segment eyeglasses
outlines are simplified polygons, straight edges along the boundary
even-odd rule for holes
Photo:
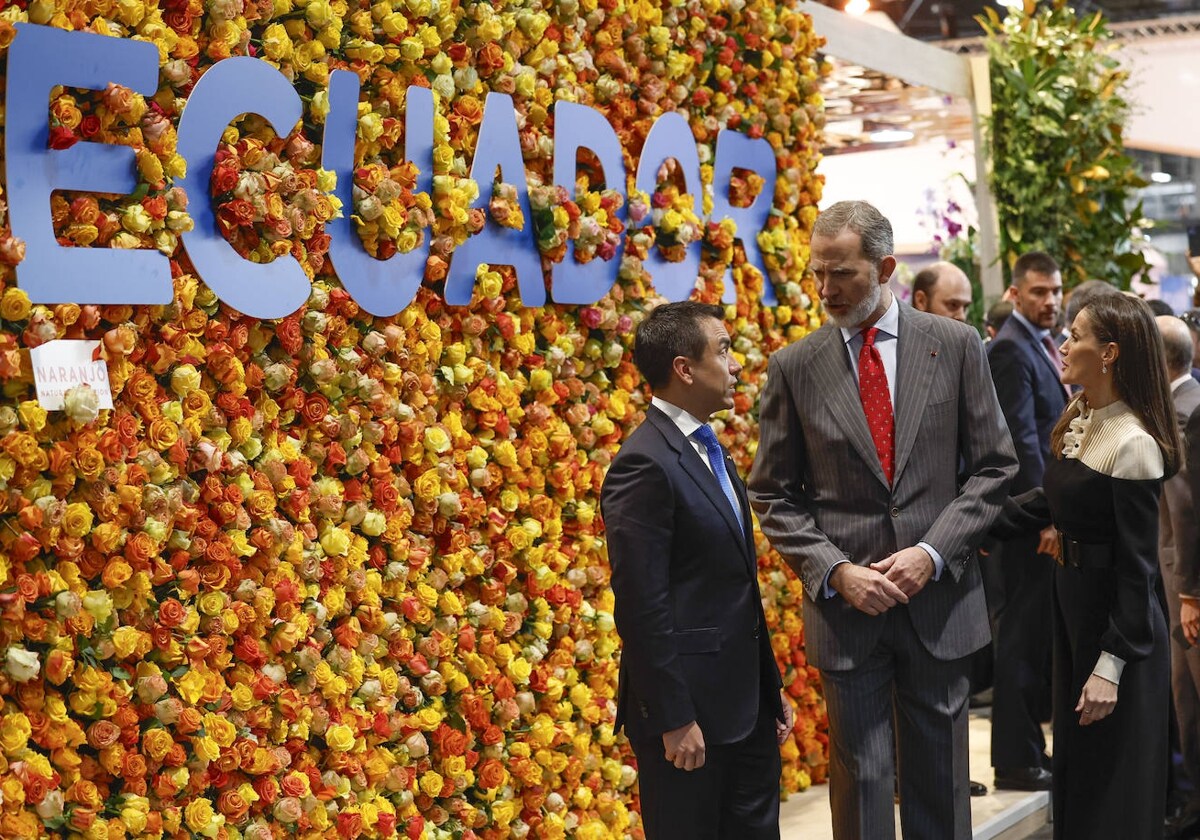
[[[1200,332],[1200,313],[1190,310],[1178,316],[1189,328]]]

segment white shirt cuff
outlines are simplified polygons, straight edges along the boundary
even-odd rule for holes
[[[933,561],[934,569],[932,580],[937,581],[939,580],[944,568],[944,561],[939,552],[927,543],[922,541],[916,545],[926,550]]]
[[[834,570],[841,565],[850,561],[842,560],[831,566],[822,585],[822,594],[823,598],[828,599],[835,597],[838,593],[830,584],[830,579]]]
[[[1100,655],[1092,673],[1118,686],[1125,664],[1124,660],[1106,651],[1101,651]]]

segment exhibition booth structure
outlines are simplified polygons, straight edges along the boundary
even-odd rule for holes
[[[735,353],[744,365],[735,414],[715,424],[745,473],[756,450],[755,408],[769,353],[815,327],[819,311],[801,277],[823,181],[817,173],[822,115],[813,20],[797,2],[526,0],[493,3],[194,0],[37,0],[0,9],[4,81],[4,201],[0,223],[0,837],[197,837],[620,838],[641,836],[634,757],[612,726],[619,657],[598,493],[606,466],[649,402],[629,355],[634,327],[656,302],[691,297],[726,304]],[[803,654],[799,583],[760,538],[760,577],[779,663],[799,721],[784,751],[783,792],[824,780],[828,749],[817,681]]]

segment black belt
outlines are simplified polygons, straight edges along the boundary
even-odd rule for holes
[[[1058,560],[1059,565],[1083,568],[1110,569],[1112,565],[1113,554],[1111,543],[1088,543],[1075,540],[1060,533],[1060,554]]]

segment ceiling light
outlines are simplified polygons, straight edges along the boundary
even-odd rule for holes
[[[875,143],[894,143],[905,142],[913,139],[914,133],[911,131],[901,129],[889,128],[870,132],[869,139]]]
[[[844,11],[849,14],[855,16],[861,16],[871,9],[869,0],[848,0],[844,7]]]
[[[1155,183],[1164,184],[1172,182],[1172,176],[1168,173],[1160,171],[1150,173],[1150,180]]]

